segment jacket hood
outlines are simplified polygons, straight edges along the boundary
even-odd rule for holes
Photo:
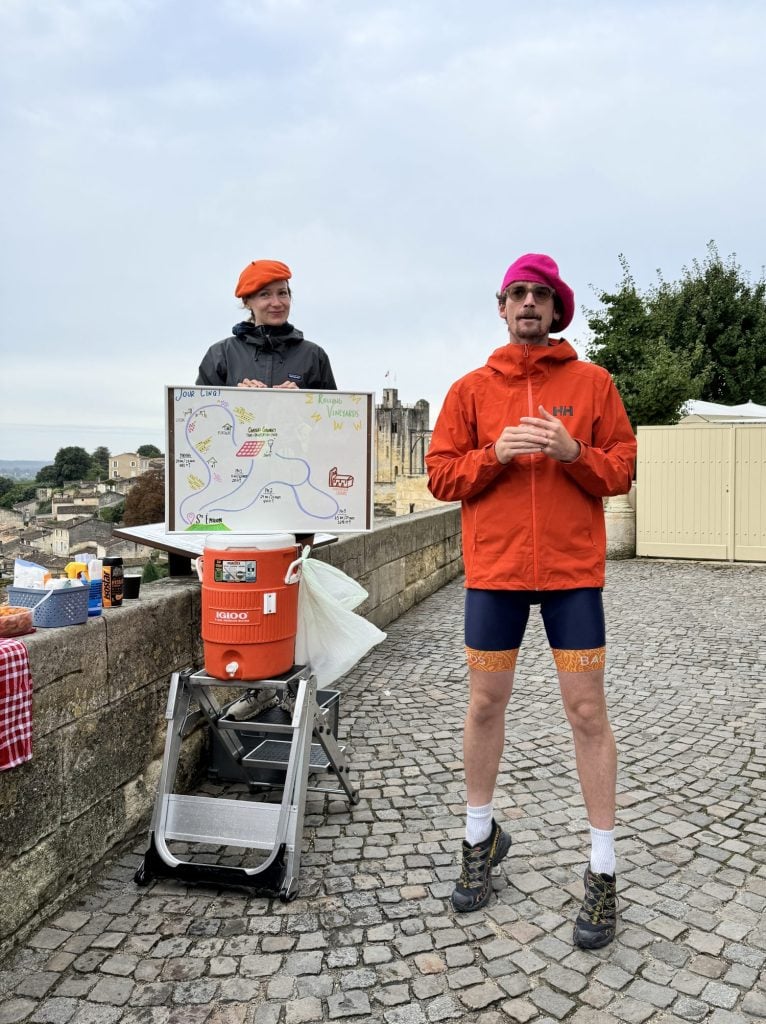
[[[529,372],[548,374],[553,365],[578,360],[578,355],[574,348],[564,339],[549,339],[549,345],[528,345],[513,343],[508,343],[495,350],[487,360],[487,366],[509,378],[519,377]]]
[[[233,336],[254,344],[264,346],[279,344],[295,344],[303,340],[303,333],[288,322],[278,326],[256,325],[251,321],[244,321],[234,325],[232,332]]]

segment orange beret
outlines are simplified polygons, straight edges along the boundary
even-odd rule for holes
[[[235,297],[245,297],[254,293],[274,281],[289,280],[292,273],[286,264],[275,260],[257,260],[248,264],[240,274],[235,292]]]

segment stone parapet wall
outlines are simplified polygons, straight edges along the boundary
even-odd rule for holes
[[[32,761],[0,774],[0,955],[58,907],[116,847],[148,826],[162,760],[168,683],[172,672],[203,663],[200,635],[200,586],[196,578],[168,579],[142,587],[139,601],[128,601],[81,626],[39,630],[25,638],[34,682]],[[316,556],[336,566],[364,585],[370,595],[358,611],[381,628],[462,572],[459,509],[452,506],[382,522],[372,533],[349,536],[316,552]],[[201,730],[185,744],[181,786],[191,784],[204,769],[205,734]]]
[[[428,479],[425,474],[418,475],[400,475],[396,482],[395,493],[395,515],[400,516],[415,512],[441,507],[443,503],[434,498],[428,490],[427,483]]]

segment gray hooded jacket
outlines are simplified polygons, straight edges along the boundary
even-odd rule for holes
[[[277,327],[257,326],[248,320],[234,325],[232,336],[210,346],[200,365],[196,385],[223,386],[235,386],[245,379],[258,379],[270,388],[291,380],[301,389],[333,390],[337,388],[328,356],[321,347],[305,339],[301,332],[288,323]]]

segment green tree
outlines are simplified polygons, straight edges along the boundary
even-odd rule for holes
[[[150,444],[138,446],[137,453],[141,458],[154,458],[161,457],[162,453],[154,444]]]
[[[149,583],[160,579],[167,575],[167,571],[164,567],[160,567],[155,559],[152,559],[145,564],[142,573],[142,582]]]
[[[8,509],[12,509],[14,505],[31,500],[35,498],[37,485],[34,481],[12,481],[12,486],[4,491],[0,497],[0,508]]]
[[[706,259],[684,269],[680,281],[667,283],[658,273],[658,283],[643,294],[638,291],[624,255],[619,257],[623,275],[618,291],[597,293],[602,309],[586,311],[592,336],[587,348],[588,357],[611,372],[634,426],[673,423],[679,419],[685,402],[694,398],[734,405],[749,400],[766,402],[766,285],[762,279],[752,286],[733,256],[723,261],[711,241]]]
[[[99,477],[106,478],[109,474],[109,465],[110,453],[108,448],[104,446],[99,446],[93,452],[91,456],[93,470],[97,470]]]
[[[13,488],[15,482],[12,478],[0,476],[0,497],[6,494],[9,490]]]
[[[53,465],[44,467],[39,471],[36,478],[38,483],[59,486],[68,481],[82,480],[87,478],[93,466],[91,457],[84,448],[75,446],[60,448],[54,459]]]
[[[662,283],[654,296],[654,314],[662,322],[677,351],[687,352],[699,368],[707,364],[706,383],[701,396],[704,400],[729,404],[739,404],[752,400],[758,403],[766,402],[766,281],[762,278],[753,285],[732,254],[726,259],[721,258],[714,243],[709,242],[705,259],[683,269],[681,280],[673,285]]]
[[[53,465],[48,465],[40,469],[36,475],[36,480],[40,485],[49,486],[58,486],[58,476],[56,467]]]
[[[163,521],[165,514],[165,499],[164,470],[152,470],[141,475],[128,493],[125,501],[124,522],[126,526],[133,526],[159,522]]]
[[[86,477],[91,467],[91,457],[83,447],[71,446],[59,449],[54,459],[54,465],[57,469],[61,483],[68,481],[80,480]]]
[[[120,502],[116,504],[105,507],[99,510],[98,516],[101,520],[115,524],[121,523],[123,519],[125,508],[125,502]]]

